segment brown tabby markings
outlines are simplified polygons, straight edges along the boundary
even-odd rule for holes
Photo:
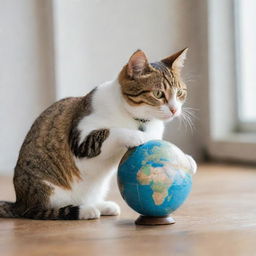
[[[0,217],[2,216],[6,216],[10,215],[14,217],[18,217],[15,213],[14,209],[13,204],[12,202],[8,202],[0,201]]]
[[[12,205],[9,203],[0,203],[1,208],[0,217],[5,216],[2,209],[7,209],[12,216],[12,208],[20,216],[34,218],[67,218],[72,219],[78,217],[79,208],[70,206],[65,207],[59,210],[53,209],[47,210],[52,189],[45,181],[61,187],[65,189],[71,189],[71,184],[74,179],[80,180],[80,174],[74,162],[68,139],[71,131],[82,117],[91,113],[91,102],[93,91],[84,97],[72,98],[68,98],[55,103],[42,113],[35,121],[27,135],[21,148],[14,175],[14,183],[16,194],[16,203]]]
[[[59,209],[49,209],[49,201],[52,191],[52,187],[46,183],[48,182],[66,189],[71,189],[71,185],[74,179],[81,180],[80,173],[74,162],[72,151],[79,157],[93,157],[100,154],[102,144],[109,134],[109,130],[105,129],[97,130],[92,131],[85,139],[83,143],[79,145],[80,132],[77,128],[78,123],[84,116],[89,115],[92,111],[91,101],[95,90],[94,90],[84,97],[74,98],[68,98],[55,103],[42,113],[36,120],[32,126],[25,139],[21,148],[14,175],[14,183],[16,194],[16,203],[0,202],[0,217],[23,217],[37,219],[79,219],[79,206],[73,206],[69,205]]]
[[[101,152],[101,147],[103,143],[109,135],[109,131],[108,129],[104,129],[94,130],[90,133],[80,145],[80,147],[78,144],[80,135],[77,129],[76,128],[70,138],[71,149],[75,156],[80,158],[82,157],[86,157],[91,158],[96,156],[100,154]]]

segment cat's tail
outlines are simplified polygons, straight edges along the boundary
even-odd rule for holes
[[[4,201],[0,201],[0,218],[27,218],[39,220],[78,220],[79,218],[79,206],[75,206],[69,205],[58,209],[58,208],[47,209],[39,207],[36,207],[28,209],[22,212],[19,212],[15,206],[15,203],[8,202]]]
[[[11,202],[1,201],[0,202],[0,218],[14,218],[18,217],[18,216],[15,211],[14,206],[15,204]]]
[[[40,220],[78,220],[79,218],[79,206],[75,206],[69,205],[64,207],[57,209],[59,208],[46,209],[38,207],[29,209],[26,211],[22,213],[20,217],[33,219]]]

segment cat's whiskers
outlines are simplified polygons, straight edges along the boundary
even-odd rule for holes
[[[183,112],[190,116],[192,118],[197,120],[199,119],[196,114],[198,114],[196,113],[200,110],[196,108],[187,107],[183,107]]]
[[[191,108],[183,107],[183,111],[182,111],[180,116],[179,117],[180,123],[185,125],[186,131],[189,126],[190,129],[192,133],[195,129],[195,126],[193,122],[193,119],[197,119],[197,118],[194,112],[192,112],[197,110]]]

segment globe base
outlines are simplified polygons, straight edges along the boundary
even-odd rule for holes
[[[168,216],[159,217],[147,216],[140,215],[135,222],[136,225],[152,225],[150,226],[157,225],[165,225],[174,224],[175,222],[175,221],[172,217]]]

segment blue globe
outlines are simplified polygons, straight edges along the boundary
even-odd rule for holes
[[[187,156],[176,146],[166,141],[160,140],[154,140],[146,143],[135,148],[128,150],[120,162],[118,170],[118,183],[121,194],[123,198],[132,209],[144,216],[160,217],[167,216],[178,208],[183,203],[190,193],[192,184],[192,175],[191,164]]]

